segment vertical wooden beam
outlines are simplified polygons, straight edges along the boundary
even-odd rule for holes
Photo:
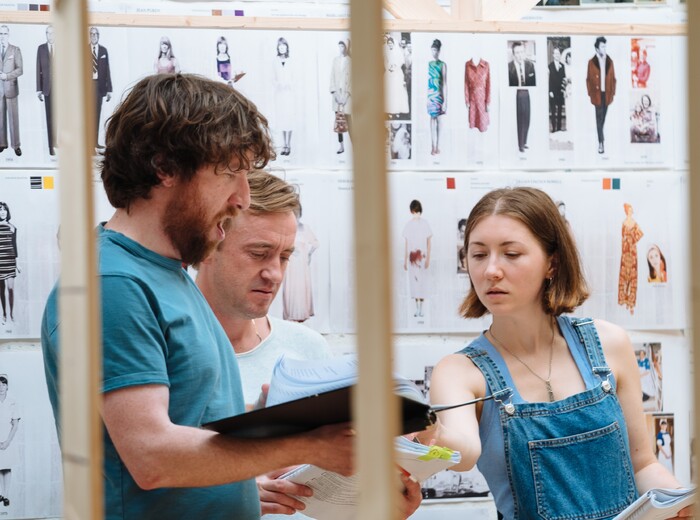
[[[481,10],[482,0],[451,0],[450,9],[452,19],[463,21],[474,21],[482,19],[482,8]]]
[[[392,382],[392,345],[391,278],[389,265],[388,198],[386,165],[382,35],[383,31],[381,3],[374,0],[352,0],[350,5],[352,54],[352,93],[355,251],[356,265],[356,303],[359,380],[353,401],[353,413],[358,435],[356,445],[360,500],[357,518],[383,520],[395,519],[397,512],[397,473],[394,465],[393,438],[398,433],[398,409]]]
[[[92,176],[94,101],[88,56],[87,0],[57,0],[52,9],[57,46],[53,66],[56,97],[56,110],[59,145],[60,236],[62,268],[60,278],[59,309],[61,325],[60,336],[61,355],[59,364],[63,469],[64,473],[64,518],[69,519],[103,519],[102,430],[99,409],[102,367],[101,358],[101,317],[96,265]]]
[[[697,412],[697,405],[700,401],[700,381],[698,370],[700,363],[700,307],[700,275],[695,267],[700,265],[700,177],[700,147],[694,145],[700,138],[700,102],[695,94],[700,88],[700,68],[695,61],[700,51],[700,3],[688,1],[687,5],[688,19],[688,50],[687,55],[688,85],[689,157],[690,161],[689,178],[689,214],[690,252],[689,272],[691,292],[690,297],[691,304],[689,329],[693,354],[694,405],[691,409],[696,411],[690,415],[694,418],[694,426],[691,430],[691,439],[694,445],[691,449],[691,453],[696,453],[694,460],[694,479],[697,483],[700,469],[700,459],[697,455],[698,443],[697,437],[700,433],[700,416]]]

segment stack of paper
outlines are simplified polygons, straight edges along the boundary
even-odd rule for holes
[[[679,511],[695,502],[695,488],[673,489],[664,489],[656,488],[648,491],[642,495],[634,502],[619,514],[614,520],[634,519],[639,520],[661,520],[674,517]]]
[[[273,369],[266,405],[270,406],[353,385],[357,382],[358,362],[355,356],[347,355],[328,359],[312,360],[299,360],[282,356],[277,361]],[[425,399],[416,385],[409,380],[394,374],[395,394],[425,403]]]
[[[286,402],[352,385],[356,382],[358,369],[357,359],[353,356],[340,356],[335,358],[315,360],[298,360],[282,356],[277,361],[273,369],[266,405],[271,406]]]

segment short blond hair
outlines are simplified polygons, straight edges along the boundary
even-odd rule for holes
[[[254,170],[248,174],[248,180],[250,191],[251,202],[248,211],[256,214],[292,212],[296,215],[300,214],[301,207],[297,187],[278,177],[273,174],[263,170]]]

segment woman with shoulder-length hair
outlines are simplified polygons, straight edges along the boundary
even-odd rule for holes
[[[228,42],[224,36],[220,36],[217,40],[216,45],[216,58],[217,76],[231,86],[242,78],[245,74],[245,72],[238,72],[234,73],[233,71]]]
[[[667,281],[667,271],[666,260],[658,245],[652,244],[647,253],[647,262],[649,270],[648,282],[653,283],[662,283]]]
[[[606,321],[566,317],[587,299],[588,291],[576,245],[552,199],[539,189],[520,187],[495,190],[486,194],[470,212],[465,235],[470,288],[459,312],[465,319],[492,315],[492,324],[483,334],[459,352],[441,359],[431,375],[431,401],[447,405],[483,398],[478,404],[440,412],[436,430],[419,436],[424,439],[434,438],[438,444],[461,451],[462,461],[452,469],[463,472],[477,464],[494,496],[497,509],[505,518],[556,518],[607,519],[615,517],[641,494],[654,487],[677,488],[682,484],[654,457],[642,408],[639,372],[632,344],[623,329]]]
[[[178,61],[173,52],[171,41],[167,36],[163,36],[160,40],[158,55],[154,62],[154,73],[180,73],[180,66]]]

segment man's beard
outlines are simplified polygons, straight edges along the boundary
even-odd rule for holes
[[[207,237],[215,223],[228,216],[233,216],[235,209],[221,213],[211,220],[207,219],[205,208],[199,202],[199,194],[195,191],[191,191],[180,198],[183,203],[172,204],[168,207],[163,218],[164,232],[180,255],[180,260],[189,265],[200,263],[212,252],[219,242],[218,240],[211,240]]]

